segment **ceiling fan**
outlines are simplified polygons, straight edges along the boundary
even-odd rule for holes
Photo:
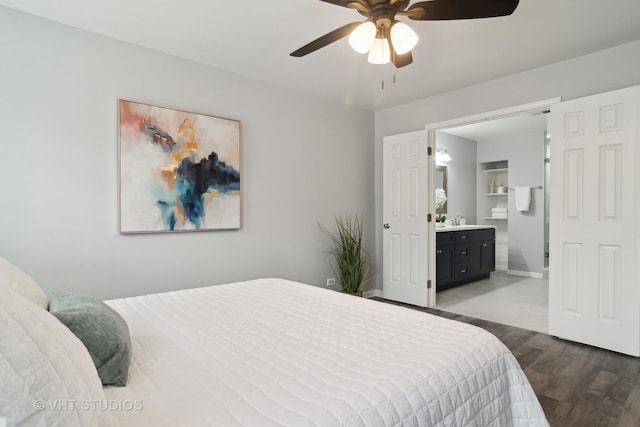
[[[411,64],[413,60],[411,51],[418,41],[416,33],[407,25],[396,20],[396,16],[404,16],[413,20],[447,20],[470,19],[506,16],[512,14],[520,0],[438,0],[420,1],[409,6],[410,0],[320,0],[328,3],[356,10],[367,19],[363,22],[350,23],[324,35],[291,53],[292,57],[301,57],[313,52],[347,36],[353,49],[360,53],[369,53],[368,62],[376,64],[384,64],[391,61],[398,68]]]

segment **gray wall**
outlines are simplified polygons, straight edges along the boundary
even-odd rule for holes
[[[482,163],[503,160],[508,160],[508,184],[511,189],[517,186],[544,186],[544,132],[507,135],[486,140],[482,139],[477,140],[478,154],[478,162]],[[532,188],[530,210],[525,212],[520,212],[515,209],[515,200],[514,193],[510,192],[508,199],[509,220],[507,224],[508,230],[508,269],[527,272],[542,273],[544,261],[544,190]],[[496,224],[496,221],[484,221],[488,224]]]
[[[556,97],[572,99],[640,84],[640,40],[599,52],[460,89],[389,109],[376,112],[375,117],[375,221],[376,225],[382,224],[382,138],[385,136],[424,129],[425,125]],[[379,225],[376,229],[376,264],[382,266],[382,229]],[[381,271],[378,270],[376,288],[382,289]]]
[[[442,131],[438,131],[436,137],[436,144],[437,148],[446,149],[453,160],[442,164],[447,167],[448,183],[447,218],[453,218],[458,215],[460,215],[467,219],[467,224],[473,224],[477,223],[476,218],[476,142],[471,140],[447,133]]]
[[[3,119],[0,162],[0,257],[9,259],[30,273],[46,291],[69,290],[104,299],[263,277],[283,277],[320,285],[332,275],[326,253],[326,237],[318,230],[318,222],[332,227],[335,213],[363,213],[369,250],[373,253],[373,113],[270,86],[226,72],[100,36],[0,7],[0,55],[3,59],[0,87],[0,115]],[[239,231],[205,232],[125,236],[118,234],[117,123],[117,98],[128,99],[241,120],[243,228]]]

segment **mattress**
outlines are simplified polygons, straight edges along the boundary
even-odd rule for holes
[[[230,284],[107,301],[109,305],[122,314],[131,330],[133,358],[127,387],[104,387],[107,399],[114,403],[113,416],[118,425],[131,426],[449,426],[548,426],[540,405],[526,377],[512,354],[495,336],[479,328],[409,309],[281,279],[261,279]]]

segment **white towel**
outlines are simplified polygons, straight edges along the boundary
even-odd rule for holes
[[[493,212],[501,213],[505,213],[507,212],[507,208],[505,207],[495,207],[490,210]]]
[[[531,188],[528,186],[520,186],[515,188],[515,202],[516,210],[523,212],[529,210],[531,199]]]
[[[492,213],[492,218],[499,218],[503,219],[504,218],[508,218],[508,217],[507,213]]]

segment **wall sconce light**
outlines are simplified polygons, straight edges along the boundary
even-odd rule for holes
[[[445,162],[452,161],[452,159],[448,153],[448,150],[441,149],[437,149],[436,152],[436,162]]]

